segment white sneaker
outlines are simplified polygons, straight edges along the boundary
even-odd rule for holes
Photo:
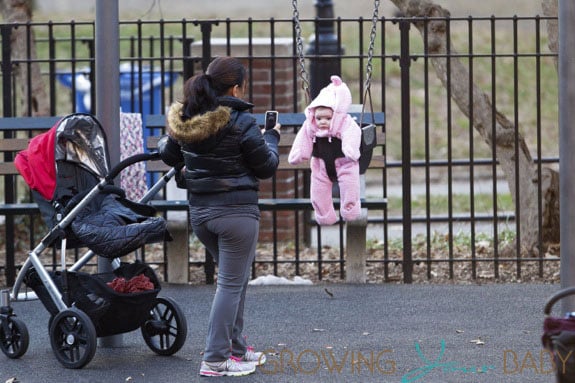
[[[232,356],[228,360],[220,362],[209,362],[203,361],[201,362],[200,375],[205,376],[217,377],[224,376],[243,376],[251,374],[256,371],[256,364],[244,361],[242,359]]]
[[[248,346],[246,352],[241,359],[244,362],[248,362],[255,363],[256,366],[259,366],[264,365],[267,359],[266,356],[263,352],[255,352],[253,348],[253,347]]]

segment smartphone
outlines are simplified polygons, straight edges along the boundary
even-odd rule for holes
[[[278,112],[276,111],[266,111],[265,116],[265,130],[269,130],[274,128],[276,126],[278,119]]]

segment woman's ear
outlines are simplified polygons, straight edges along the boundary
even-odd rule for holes
[[[237,98],[241,98],[243,95],[243,90],[239,85],[235,85],[232,89],[232,95]]]

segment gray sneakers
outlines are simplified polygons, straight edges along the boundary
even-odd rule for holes
[[[220,362],[211,362],[201,361],[200,376],[210,376],[214,377],[227,376],[243,376],[251,374],[256,371],[256,363],[243,360],[243,359],[232,356],[228,360]]]

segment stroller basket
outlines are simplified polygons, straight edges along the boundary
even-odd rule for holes
[[[155,299],[160,290],[160,283],[154,271],[144,263],[122,263],[119,268],[110,273],[89,274],[82,272],[52,272],[51,276],[59,290],[63,292],[63,275],[67,278],[69,306],[74,306],[83,311],[89,316],[93,323],[98,337],[109,336],[136,330],[149,318],[150,311],[156,303]],[[141,275],[147,277],[152,284],[154,288],[150,290],[127,293],[117,292],[107,284],[118,278],[128,280]],[[32,288],[52,316],[57,314],[58,310],[44,285],[32,267],[26,276],[25,284]]]
[[[575,294],[575,287],[565,289],[561,290],[549,298],[544,310],[546,317],[544,321],[544,333],[542,337],[543,347],[552,352],[556,371],[557,383],[575,383],[575,318],[570,315],[566,318],[554,317],[550,315],[554,304],[561,299],[571,295]]]

